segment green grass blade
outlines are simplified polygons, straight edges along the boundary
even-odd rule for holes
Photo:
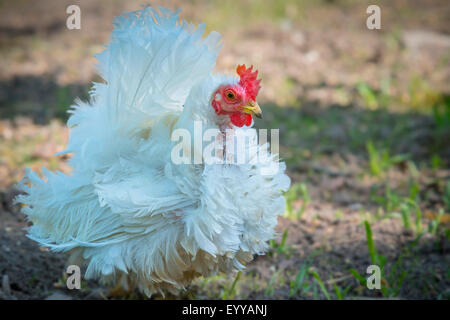
[[[374,246],[372,231],[370,225],[370,223],[366,220],[364,223],[366,232],[367,244],[369,252],[370,257],[372,264],[376,264],[377,263],[375,247]]]
[[[310,272],[313,276],[317,282],[317,283],[327,299],[327,300],[331,300],[330,294],[329,293],[325,286],[324,282],[322,280],[319,275],[316,271],[310,271]]]
[[[367,281],[366,278],[365,278],[356,271],[356,270],[352,268],[348,271],[360,282],[361,285],[366,286]]]
[[[222,298],[222,300],[232,299],[234,296],[235,295],[235,291],[236,285],[239,280],[241,275],[241,271],[239,271],[236,276],[230,288],[224,292],[224,294]]]

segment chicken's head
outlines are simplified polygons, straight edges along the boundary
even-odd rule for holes
[[[219,87],[214,93],[211,104],[217,115],[228,115],[232,124],[238,127],[251,124],[253,115],[260,118],[262,113],[260,107],[256,101],[256,97],[260,88],[260,79],[257,79],[258,71],[256,70],[252,73],[253,66],[246,68],[245,65],[238,65],[236,71],[240,78],[239,82],[233,85],[224,85]]]

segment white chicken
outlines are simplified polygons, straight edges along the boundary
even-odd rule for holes
[[[290,180],[284,172],[285,166],[275,154],[270,154],[265,161],[225,164],[217,163],[175,164],[170,157],[176,142],[171,139],[175,129],[184,129],[194,134],[194,121],[200,121],[204,130],[214,128],[223,133],[231,127],[234,134],[240,130],[248,130],[253,123],[252,116],[262,113],[255,99],[260,87],[256,72],[244,66],[237,67],[238,76],[227,76],[212,73],[221,44],[219,34],[214,32],[202,39],[204,25],[195,26],[179,19],[179,13],[163,8],[134,11],[116,18],[110,42],[99,56],[99,72],[106,83],[94,83],[89,102],[76,101],[67,124],[70,129],[69,146],[61,153],[72,153],[70,163],[72,170],[71,175],[43,170],[44,180],[29,170],[19,186],[24,193],[15,198],[32,224],[28,231],[30,238],[55,251],[70,252],[69,264],[86,264],[85,277],[118,282],[124,289],[137,288],[149,296],[156,292],[179,292],[196,277],[243,269],[255,254],[263,254],[268,247],[268,240],[274,237],[278,215],[284,212],[285,201],[281,193],[289,188]],[[262,169],[277,165],[280,170],[261,173]],[[269,149],[266,145],[256,145],[257,151]]]

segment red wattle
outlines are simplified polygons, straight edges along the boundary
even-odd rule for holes
[[[250,126],[252,122],[252,116],[250,114],[246,114],[246,126]]]
[[[252,117],[250,114],[236,113],[232,113],[230,116],[230,120],[233,125],[237,127],[241,127],[245,125],[248,126],[250,125],[252,121]]]

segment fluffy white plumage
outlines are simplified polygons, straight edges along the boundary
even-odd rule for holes
[[[215,164],[175,165],[170,158],[172,148],[171,133],[176,127],[193,131],[193,120],[201,120],[204,128],[217,128],[220,121],[211,106],[211,95],[222,83],[236,83],[238,78],[211,74],[221,45],[219,33],[212,33],[202,40],[204,25],[195,28],[192,24],[179,21],[178,13],[159,7],[161,14],[150,7],[140,11],[128,13],[116,19],[110,43],[99,56],[99,72],[106,83],[94,83],[89,103],[78,101],[68,122],[70,137],[67,149],[62,153],[71,153],[70,165],[74,168],[70,175],[44,170],[46,178],[42,179],[34,172],[28,171],[20,186],[24,193],[15,200],[24,204],[23,211],[33,223],[29,230],[30,238],[56,251],[70,251],[72,263],[83,263],[87,265],[86,278],[120,281],[124,288],[137,287],[148,295],[158,291],[181,289],[197,276],[209,276],[217,273],[241,270],[254,254],[263,254],[267,248],[267,241],[273,237],[278,214],[284,212],[285,201],[280,192],[288,189],[291,180],[284,174],[284,163],[279,163],[279,171],[270,175],[261,175],[260,168],[278,163],[276,156],[272,154],[265,163],[230,165]]]

